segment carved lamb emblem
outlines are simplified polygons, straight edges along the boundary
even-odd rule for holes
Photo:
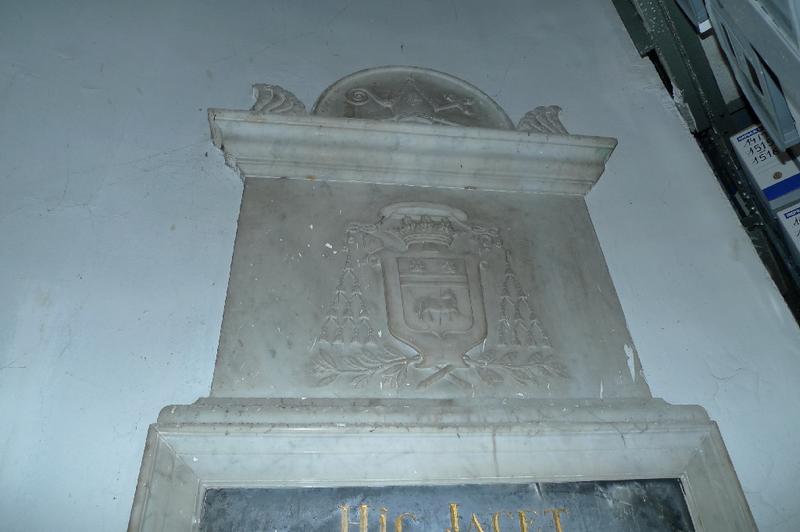
[[[333,301],[323,322],[312,367],[320,386],[345,378],[358,387],[376,379],[382,386],[423,388],[444,380],[463,386],[495,385],[507,382],[528,387],[541,384],[544,378],[564,378],[567,374],[529,305],[527,292],[522,288],[511,267],[510,258],[496,229],[469,225],[466,213],[445,205],[425,203],[402,203],[386,206],[380,213],[380,222],[376,224],[351,224],[347,230],[348,251],[344,269],[336,288]],[[384,336],[373,324],[353,259],[354,247],[366,261],[381,269],[388,335]],[[505,271],[497,287],[496,328],[489,334],[481,266],[487,257],[499,251],[505,263]]]
[[[438,288],[439,295],[426,295],[414,299],[414,313],[418,320],[429,326],[429,331],[439,330],[444,333],[447,327],[453,322],[454,317],[464,317],[459,310],[458,299],[453,289],[449,288]]]

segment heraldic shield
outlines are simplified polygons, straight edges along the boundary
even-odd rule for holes
[[[393,336],[416,349],[422,357],[419,367],[429,367],[449,364],[458,367],[467,367],[462,356],[486,337],[487,330],[478,258],[470,255],[456,255],[433,251],[417,251],[412,249],[403,254],[388,252],[382,254],[381,260],[384,276],[387,306],[388,327]]]
[[[392,336],[412,347],[419,353],[421,359],[417,366],[422,368],[449,365],[455,367],[467,367],[463,356],[487,337],[487,327],[480,274],[480,259],[456,240],[466,214],[446,206],[416,203],[412,204],[396,204],[388,207],[381,213],[386,219],[398,222],[390,230],[404,245],[388,246],[378,253],[383,271],[388,327]]]

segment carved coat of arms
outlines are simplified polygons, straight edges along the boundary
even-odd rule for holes
[[[426,203],[399,203],[382,208],[377,224],[350,223],[347,230],[347,253],[343,270],[336,287],[333,300],[323,321],[312,366],[319,385],[327,385],[339,379],[348,379],[353,385],[362,386],[374,379],[382,386],[423,388],[444,380],[466,387],[498,384],[510,381],[523,386],[536,386],[545,378],[565,378],[566,370],[556,355],[533,312],[526,292],[517,279],[497,229],[469,224],[466,213],[445,205]],[[359,262],[382,271],[383,297],[387,335],[373,324],[367,302],[357,270]],[[484,285],[487,281],[495,284],[495,327],[491,331],[488,324]],[[488,257],[497,253],[504,259],[505,270],[500,278],[482,271]]]
[[[467,220],[464,212],[432,205],[408,204],[396,204],[381,210],[381,217],[386,223],[386,230],[392,238],[386,239],[385,248],[378,253],[382,268],[389,330],[393,336],[413,347],[420,355],[419,367],[427,368],[443,364],[465,367],[464,354],[486,338],[487,328],[478,256],[470,252],[470,242],[455,241],[464,228],[460,226]]]

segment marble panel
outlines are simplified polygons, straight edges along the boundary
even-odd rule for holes
[[[292,180],[251,179],[246,181],[212,394],[231,397],[476,397],[606,398],[648,395],[619,303],[582,198],[571,196],[525,195],[416,187]]]

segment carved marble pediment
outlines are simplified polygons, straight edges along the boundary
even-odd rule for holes
[[[585,194],[601,174],[617,140],[568,134],[559,119],[560,107],[552,105],[536,107],[522,118],[516,128],[501,107],[479,89],[448,74],[412,67],[383,67],[362,71],[340,79],[323,92],[309,114],[296,96],[278,85],[254,84],[255,103],[249,111],[208,110],[213,142],[224,151],[228,164],[247,177],[313,178],[322,180],[404,184],[489,190]]]
[[[477,127],[500,129],[514,129],[513,123],[500,106],[478,88],[462,80],[441,72],[416,67],[395,66],[368,69],[347,76],[334,83],[321,94],[310,114],[338,118],[352,118],[394,122]],[[300,115],[306,114],[305,106],[294,94],[280,86],[267,84],[254,84],[253,91],[255,102],[250,112],[256,114],[277,114]],[[569,135],[559,118],[560,106],[538,106],[524,115],[515,129],[521,131],[560,135]]]

